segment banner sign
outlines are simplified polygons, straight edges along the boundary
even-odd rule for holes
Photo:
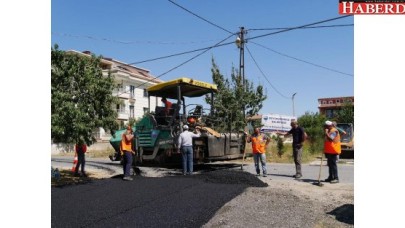
[[[276,114],[266,114],[268,115],[263,114],[262,117],[261,124],[263,125],[261,129],[262,132],[286,132],[290,130],[291,128],[290,124],[292,119],[296,120],[296,117]]]

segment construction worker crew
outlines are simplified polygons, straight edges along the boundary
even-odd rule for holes
[[[333,123],[330,121],[326,121],[325,124],[325,129],[324,152],[327,159],[327,163],[329,170],[329,177],[324,181],[326,182],[335,183],[339,183],[338,171],[337,164],[337,156],[341,153],[341,149],[340,136],[339,132],[334,126],[333,128]]]
[[[122,135],[122,139],[120,145],[120,149],[121,155],[123,158],[123,169],[124,175],[123,180],[131,181],[133,180],[130,174],[131,168],[133,161],[133,156],[134,152],[132,149],[133,132],[132,127],[128,125],[126,130]]]
[[[75,151],[77,155],[78,159],[78,161],[76,165],[75,170],[74,176],[80,176],[79,173],[79,166],[81,169],[81,176],[86,177],[87,177],[86,173],[85,172],[85,154],[87,150],[87,146],[86,145],[82,139],[79,139],[78,143],[75,146]]]
[[[297,179],[302,177],[301,163],[302,157],[302,150],[303,144],[305,140],[305,129],[300,126],[299,126],[297,121],[296,120],[292,120],[290,124],[292,128],[288,131],[286,135],[287,135],[291,134],[293,139],[292,147],[293,151],[293,156],[296,170],[296,174],[292,176]]]
[[[193,155],[192,138],[201,136],[199,131],[200,127],[198,125],[196,128],[196,133],[194,133],[187,130],[189,129],[188,125],[184,125],[183,128],[184,131],[179,135],[178,142],[179,149],[181,149],[182,157],[183,176],[184,175],[191,175],[193,172]]]
[[[168,115],[169,115],[169,110],[171,109],[172,105],[173,104],[164,97],[160,100],[164,103],[165,107],[165,114]]]
[[[259,129],[258,127],[254,129],[254,133],[252,135],[247,137],[247,141],[248,143],[252,143],[252,149],[254,161],[256,172],[259,177],[260,174],[259,161],[260,159],[263,174],[263,178],[267,176],[266,160],[266,153],[265,155],[267,145],[269,144],[271,140],[267,135],[263,134],[260,131],[260,127]]]

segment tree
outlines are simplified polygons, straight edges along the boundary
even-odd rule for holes
[[[308,136],[307,140],[309,143],[309,151],[313,154],[317,152],[322,152],[323,148],[324,136],[324,129],[323,127],[326,120],[326,117],[317,113],[312,113],[306,112],[304,115],[298,118],[298,122],[300,126],[304,128]]]
[[[280,158],[281,158],[285,151],[284,146],[283,140],[278,134],[276,138],[277,146],[277,152]]]
[[[109,130],[116,129],[117,125],[116,120],[117,114],[113,107],[118,101],[117,97],[112,96],[112,92],[115,87],[113,75],[109,74],[104,77],[100,65],[100,57],[89,57],[72,54],[67,53],[58,49],[58,44],[51,49],[51,138],[54,143],[76,143],[81,139],[85,141],[88,146],[96,141],[93,135],[93,131],[99,127]]]
[[[257,114],[263,106],[262,104],[266,97],[264,94],[263,87],[260,85],[256,87],[245,78],[244,83],[235,68],[232,68],[231,79],[225,78],[221,73],[213,58],[212,61],[212,67],[211,69],[213,81],[218,86],[218,93],[214,95],[214,114],[213,119],[218,120],[218,130],[223,130],[234,131],[243,130],[246,125],[246,119],[242,109],[245,108],[246,116],[251,116]],[[206,97],[206,102],[210,103],[211,98],[208,94]]]
[[[353,104],[349,101],[345,100],[343,104],[342,109],[338,111],[336,116],[335,118],[337,123],[354,123],[354,108]]]

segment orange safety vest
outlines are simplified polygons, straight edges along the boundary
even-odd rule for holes
[[[266,137],[260,134],[256,136],[251,136],[252,147],[253,153],[261,153],[259,154],[265,153],[266,141]]]
[[[166,100],[164,103],[165,103],[165,110],[167,114],[169,113],[169,109],[171,109],[172,105],[172,103],[171,102]]]
[[[122,136],[122,139],[120,145],[120,150],[122,154],[125,151],[132,151],[132,140],[127,140],[125,136],[125,132]]]
[[[333,128],[329,131],[331,132],[335,132],[337,133],[336,137],[332,140],[331,140],[326,136],[325,135],[324,149],[324,153],[329,154],[341,154],[341,148],[340,135],[337,129],[335,128]]]

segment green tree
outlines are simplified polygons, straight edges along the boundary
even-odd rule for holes
[[[113,107],[118,101],[117,97],[112,96],[112,92],[115,87],[113,75],[109,74],[104,77],[100,65],[100,57],[87,57],[74,54],[69,54],[63,51],[59,50],[56,44],[51,50],[51,138],[54,143],[77,143],[80,139],[85,141],[89,145],[95,142],[92,132],[100,126],[107,130],[114,130],[117,126],[116,120],[117,114]]]
[[[276,138],[277,146],[277,152],[280,158],[281,158],[285,151],[284,146],[283,140],[278,134]]]
[[[317,113],[312,113],[306,112],[304,115],[298,118],[298,122],[300,126],[304,128],[308,136],[307,140],[309,143],[309,150],[311,154],[322,152],[323,148],[324,136],[324,129],[323,127],[326,120],[326,117]]]
[[[219,92],[214,95],[214,115],[213,119],[217,120],[216,125],[218,130],[236,131],[243,130],[246,125],[246,119],[242,109],[245,107],[246,116],[251,116],[257,114],[263,106],[262,104],[266,97],[264,94],[263,88],[261,85],[254,87],[253,83],[245,79],[244,83],[235,68],[232,68],[231,78],[230,79],[223,77],[213,58],[212,61],[212,67],[211,69],[213,82],[217,85]],[[208,94],[206,97],[206,102],[210,103],[211,99]]]
[[[349,101],[345,100],[343,104],[342,109],[338,111],[336,116],[335,118],[336,122],[341,123],[354,123],[354,108],[353,104]]]

